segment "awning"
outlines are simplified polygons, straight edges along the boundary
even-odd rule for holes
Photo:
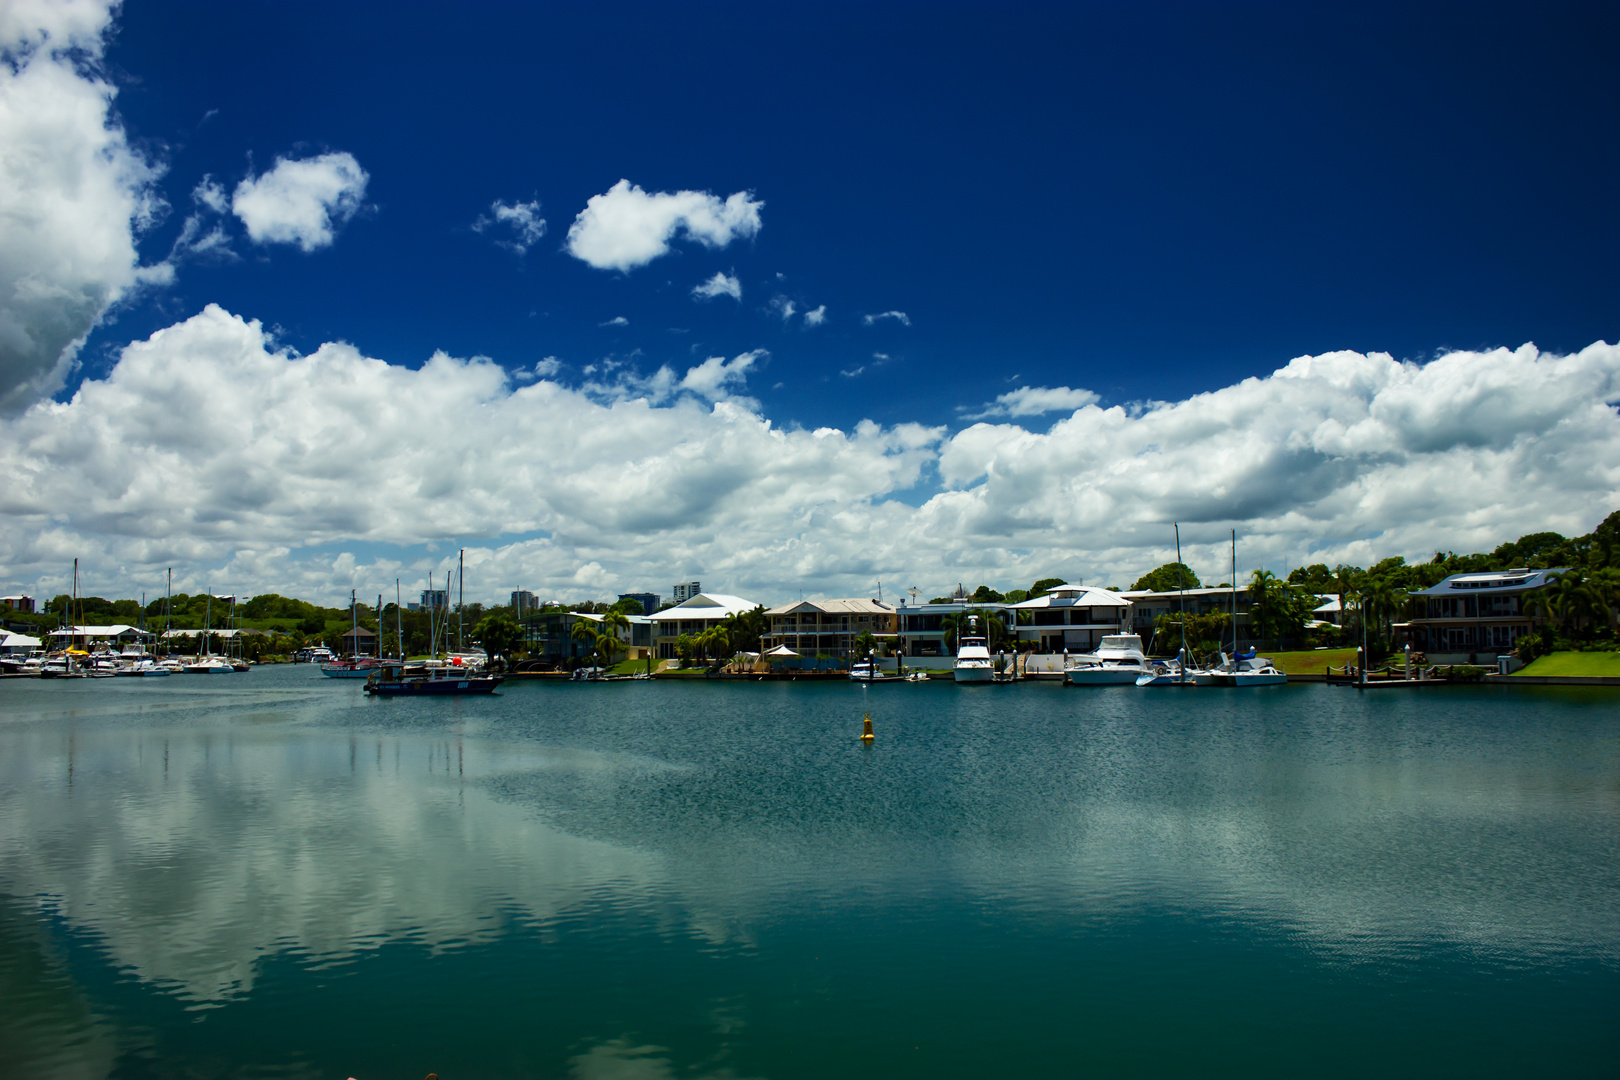
[[[795,657],[801,655],[790,649],[784,644],[765,653],[766,657]]]

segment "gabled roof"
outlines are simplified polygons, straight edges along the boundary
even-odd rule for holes
[[[19,648],[39,648],[42,643],[40,639],[20,634],[4,632],[0,632],[0,648],[12,649]]]
[[[1449,576],[1431,588],[1412,592],[1414,596],[1436,597],[1518,592],[1545,586],[1569,568],[1556,568],[1538,570],[1519,568],[1503,571],[1457,574]]]
[[[829,614],[893,614],[895,610],[892,606],[874,599],[860,598],[851,599],[829,599],[805,600],[773,608],[765,613],[774,616],[803,612],[817,612]]]
[[[701,593],[673,607],[656,612],[647,617],[654,622],[661,622],[697,619],[722,619],[760,607],[756,602],[727,594],[711,593]]]
[[[126,633],[146,633],[126,624],[114,624],[112,625],[90,625],[76,626],[49,631],[49,636],[56,637],[110,637],[119,636]]]
[[[1049,608],[1114,606],[1118,607],[1129,606],[1131,602],[1124,594],[1118,594],[1102,588],[1065,584],[1054,587],[1041,596],[1026,600],[1009,606],[1017,610],[1029,610]]]

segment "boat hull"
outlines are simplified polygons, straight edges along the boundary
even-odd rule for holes
[[[323,675],[332,678],[352,678],[367,679],[379,669],[375,666],[354,668],[346,667],[330,667],[323,664],[320,669]]]
[[[1065,683],[1070,686],[1135,685],[1137,680],[1144,672],[1139,669],[1122,667],[1091,670],[1069,670],[1065,675]]]
[[[994,681],[994,671],[989,667],[973,667],[969,668],[957,667],[954,671],[954,681],[958,683],[981,684],[988,684]]]
[[[1215,685],[1231,687],[1251,687],[1284,685],[1288,681],[1285,673],[1240,673],[1219,673],[1214,675]]]
[[[366,684],[364,688],[367,693],[379,696],[446,696],[484,694],[492,693],[504,680],[499,677],[482,677],[426,679],[382,680]]]

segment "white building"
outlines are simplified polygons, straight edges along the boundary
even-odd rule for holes
[[[646,616],[653,628],[653,641],[658,659],[673,659],[677,657],[675,642],[682,634],[697,635],[719,625],[734,615],[762,606],[753,601],[725,594],[707,594],[699,592],[674,606]]]
[[[678,583],[673,586],[672,602],[678,605],[702,593],[701,581],[692,581],[685,583]]]
[[[1133,603],[1124,596],[1102,588],[1063,584],[1041,595],[1009,606],[1009,612],[1016,620],[1016,638],[1021,643],[1031,643],[1036,653],[1091,652],[1104,635],[1130,632]]]

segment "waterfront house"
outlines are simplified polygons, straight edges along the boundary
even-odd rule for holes
[[[32,656],[40,651],[43,642],[39,638],[21,634],[7,632],[0,634],[0,656],[11,658],[18,658]]]
[[[646,617],[652,622],[652,638],[658,659],[673,659],[677,657],[675,645],[677,639],[684,634],[694,636],[720,625],[732,616],[761,606],[753,601],[725,594],[700,592],[673,606]]]
[[[847,656],[861,633],[870,632],[884,647],[896,644],[897,620],[896,608],[874,598],[805,600],[771,609],[766,612],[771,627],[762,640],[762,651],[784,646],[803,656],[829,655],[841,658]]]
[[[1131,626],[1133,604],[1125,595],[1097,587],[1063,584],[1049,590],[1045,594],[1008,606],[1016,639],[1025,650],[1043,654],[1092,651],[1104,635],[1128,632]]]
[[[949,657],[953,654],[945,643],[947,617],[958,616],[969,610],[982,611],[996,616],[1006,625],[1011,636],[1013,616],[1007,613],[1008,604],[988,602],[983,603],[962,599],[946,602],[908,605],[903,602],[895,610],[897,627],[896,638],[899,651],[903,656],[916,658]]]
[[[591,624],[593,634],[602,632],[604,615],[549,609],[525,615],[521,621],[524,633],[525,648],[532,658],[556,663],[587,658],[593,651],[594,645],[575,636],[574,629],[581,620]],[[653,625],[647,616],[627,616],[629,628],[618,628],[615,635],[625,647],[621,659],[645,659],[651,650]]]
[[[1416,611],[1404,628],[1414,649],[1421,649],[1435,663],[1473,663],[1481,654],[1488,658],[1510,651],[1522,636],[1532,631],[1540,620],[1524,611],[1531,593],[1547,587],[1568,568],[1537,570],[1517,568],[1511,570],[1451,575],[1432,587],[1411,593]]]
[[[1235,606],[1239,638],[1246,638],[1252,594],[1246,586],[1224,585],[1165,591],[1127,590],[1117,594],[1133,605],[1131,624],[1132,631],[1141,635],[1146,643],[1161,615],[1174,615],[1184,607],[1187,615],[1232,615]]]
[[[9,610],[22,614],[31,614],[35,612],[35,603],[32,597],[24,595],[15,595],[11,596],[0,597],[0,607]]]

